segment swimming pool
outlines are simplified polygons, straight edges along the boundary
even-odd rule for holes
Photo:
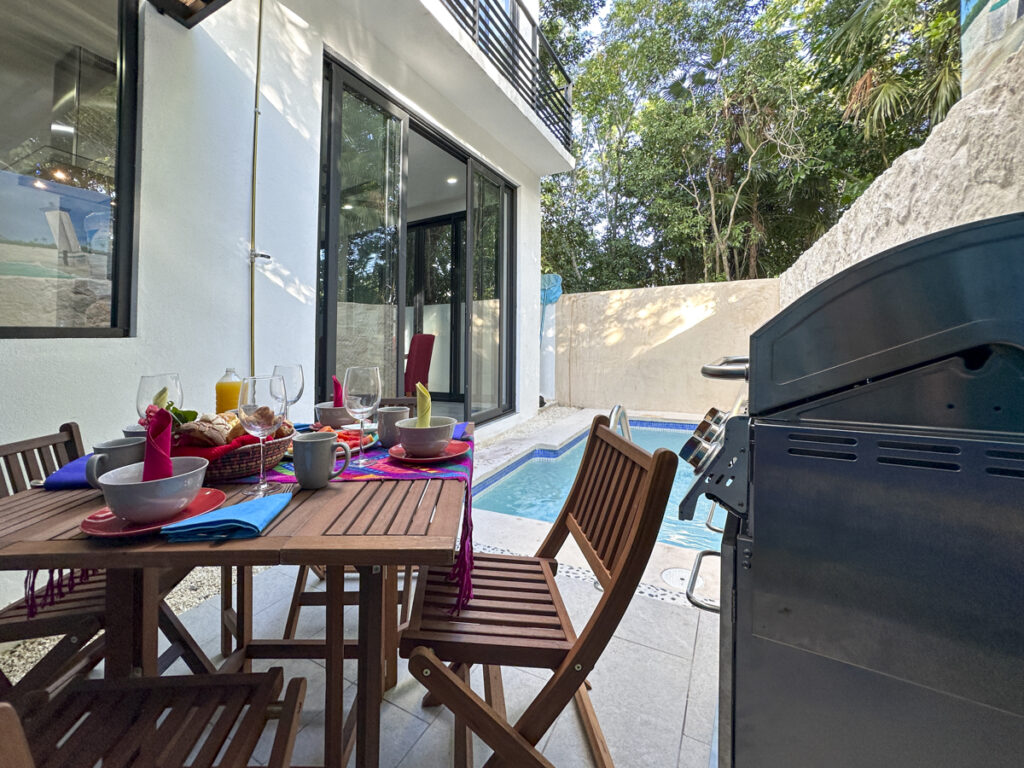
[[[558,451],[538,449],[483,481],[474,485],[473,504],[477,508],[551,522],[556,518],[572,485],[584,451],[587,432],[583,432]],[[705,496],[698,503],[694,521],[679,521],[677,507],[695,478],[690,464],[680,461],[658,539],[662,543],[692,549],[720,549],[720,535],[708,530],[704,525],[711,503]],[[650,452],[661,446],[677,452],[692,433],[695,425],[630,420],[633,441]],[[721,527],[727,514],[719,508],[715,515],[715,526]]]

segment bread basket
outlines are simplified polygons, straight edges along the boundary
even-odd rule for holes
[[[206,473],[206,483],[221,482],[259,474],[260,470],[260,445],[256,443],[241,447],[226,454],[211,462]],[[291,441],[292,435],[264,442],[264,469],[270,469],[277,465],[283,458]]]

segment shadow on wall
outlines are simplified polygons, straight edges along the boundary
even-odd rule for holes
[[[778,311],[778,283],[774,279],[564,295],[557,304],[556,385],[558,402],[581,407],[606,408],[618,403],[632,409],[700,413],[713,404],[730,405],[737,392],[737,386],[702,378],[700,366],[724,355],[747,354],[750,334]]]

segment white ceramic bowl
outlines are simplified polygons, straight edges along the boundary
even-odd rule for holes
[[[112,513],[132,523],[147,524],[169,519],[189,505],[200,491],[209,462],[205,459],[196,457],[172,457],[173,475],[169,478],[142,482],[143,462],[135,463],[106,472],[97,479]]]
[[[147,434],[147,428],[138,424],[133,424],[124,427],[122,431],[125,438],[136,437],[140,436],[144,438]]]
[[[344,407],[337,407],[333,406],[333,401],[326,401],[315,405],[317,421],[324,426],[329,426],[336,429],[346,425],[355,423],[355,420]]]
[[[430,418],[430,427],[416,427],[417,418],[411,418],[398,421],[396,425],[399,433],[399,441],[408,456],[419,458],[428,458],[440,455],[451,440],[456,422],[456,418],[439,416]]]

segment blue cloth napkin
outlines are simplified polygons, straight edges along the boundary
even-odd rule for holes
[[[287,505],[293,496],[288,493],[281,493],[255,499],[231,506],[225,507],[179,522],[165,526],[160,530],[173,542],[253,538],[259,536],[266,527]]]
[[[88,454],[72,461],[61,467],[45,479],[43,487],[47,490],[65,490],[89,488],[91,487],[86,478],[85,465],[92,454]]]
[[[453,435],[453,439],[460,440],[465,439],[465,434],[468,424],[465,422],[460,422],[455,425]],[[473,438],[469,438],[470,440]]]

